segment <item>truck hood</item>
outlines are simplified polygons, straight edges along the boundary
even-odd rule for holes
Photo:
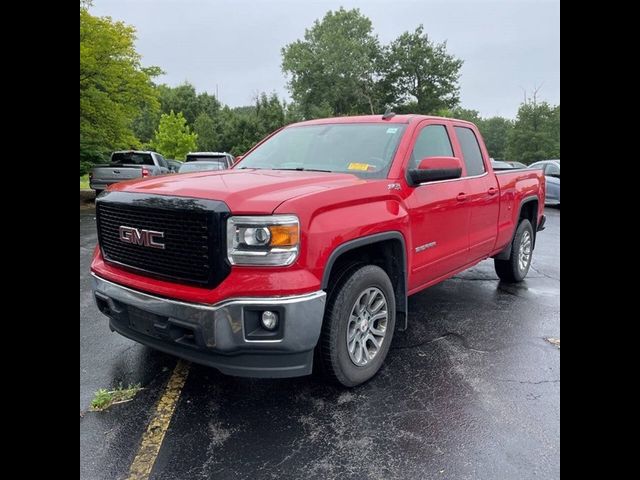
[[[282,203],[295,197],[325,190],[353,185],[359,185],[368,182],[352,174],[315,172],[248,169],[214,171],[161,176],[148,179],[124,182],[113,185],[109,190],[197,198],[224,201],[234,214],[270,214]]]

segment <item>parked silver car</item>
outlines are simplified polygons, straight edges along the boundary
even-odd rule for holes
[[[553,159],[551,160],[545,160],[536,162],[530,165],[528,168],[543,169],[544,171],[546,182],[546,198],[545,205],[560,205],[560,159]]]
[[[200,161],[187,162],[183,163],[180,167],[177,173],[184,173],[200,171],[211,171],[224,170],[225,168],[222,162],[216,160],[212,161],[206,160],[198,160]]]
[[[225,169],[229,168],[234,164],[235,158],[230,154],[226,152],[191,152],[186,155],[185,163],[189,162],[206,160],[207,161],[217,161],[222,165],[221,169]]]

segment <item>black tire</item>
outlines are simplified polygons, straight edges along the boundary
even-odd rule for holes
[[[370,379],[377,373],[386,357],[392,340],[395,324],[395,298],[392,284],[386,272],[380,267],[373,265],[355,266],[341,277],[330,293],[325,313],[322,330],[317,349],[316,361],[321,362],[320,371],[331,380],[347,387],[352,387],[363,383]],[[380,346],[365,366],[358,366],[351,360],[347,345],[347,331],[352,310],[360,297],[368,288],[379,289],[387,303],[387,315],[385,332]]]
[[[518,226],[512,242],[512,247],[509,259],[504,260],[494,259],[495,271],[499,278],[503,281],[509,283],[517,283],[523,281],[529,271],[532,257],[534,236],[533,229],[529,220],[523,219]],[[522,250],[526,248],[526,238],[527,233],[529,241],[529,250],[528,261],[523,269],[520,263],[520,258]]]

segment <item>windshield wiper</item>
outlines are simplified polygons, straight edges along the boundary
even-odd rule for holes
[[[273,168],[273,170],[278,170],[299,171],[304,171],[321,172],[332,173],[332,171],[330,170],[316,169],[309,168],[298,167],[294,168]]]

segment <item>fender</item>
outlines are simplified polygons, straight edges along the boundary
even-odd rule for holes
[[[333,250],[328,259],[324,270],[321,287],[324,291],[328,288],[331,272],[334,265],[338,258],[349,251],[365,246],[389,240],[398,240],[401,245],[401,266],[402,276],[399,283],[399,288],[396,288],[395,295],[397,316],[396,319],[396,330],[403,331],[407,329],[408,311],[407,280],[407,261],[406,246],[404,236],[398,231],[389,231],[374,234],[354,239],[346,242],[340,245]]]
[[[518,225],[515,221],[514,224],[514,229],[511,241],[509,243],[506,248],[492,258],[500,260],[506,260],[510,258],[513,243],[513,239],[515,235]],[[526,203],[539,200],[537,196],[533,195],[524,198],[520,203],[516,219],[520,219],[520,215],[523,207]],[[532,248],[535,248],[536,230],[537,217],[538,215],[536,211],[533,227],[534,234],[533,237],[533,244]]]

